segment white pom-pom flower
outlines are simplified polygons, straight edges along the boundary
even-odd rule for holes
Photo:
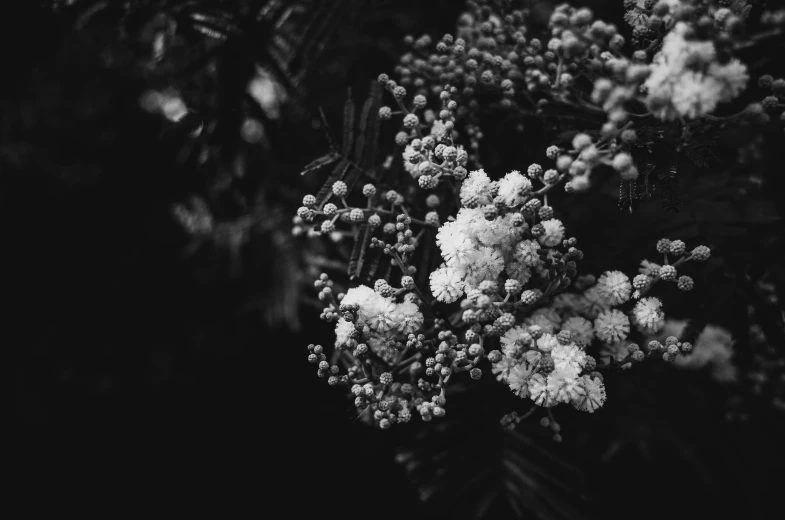
[[[662,329],[665,323],[664,316],[662,309],[662,303],[658,298],[652,297],[641,298],[635,306],[633,310],[634,322],[641,332],[653,334]]]
[[[454,303],[463,293],[465,284],[460,275],[454,268],[444,266],[430,273],[430,286],[432,294],[436,297],[438,301],[449,303]]]
[[[632,285],[628,277],[620,271],[607,271],[598,279],[597,288],[599,292],[608,302],[612,306],[619,305],[629,300],[632,290]]]
[[[547,247],[554,247],[560,244],[564,240],[565,229],[563,223],[558,219],[550,219],[541,222],[545,230],[544,234],[538,237],[538,241],[543,245]]]
[[[532,186],[531,182],[528,178],[524,176],[518,171],[512,171],[503,178],[498,181],[499,190],[498,194],[509,208],[522,204],[525,199],[526,194],[531,190]]]
[[[624,340],[627,336],[630,330],[630,325],[628,317],[623,313],[615,308],[601,312],[596,318],[594,327],[596,336],[601,340],[609,344]]]

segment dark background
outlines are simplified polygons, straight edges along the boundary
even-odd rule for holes
[[[208,192],[219,170],[198,169],[179,155],[183,138],[158,118],[138,108],[142,92],[202,74],[183,67],[159,73],[140,66],[143,27],[166,3],[152,4],[129,19],[111,13],[76,28],[81,18],[71,11],[52,11],[29,1],[4,14],[0,160],[0,203],[2,234],[2,372],[10,392],[2,429],[12,434],[0,464],[9,475],[8,495],[31,517],[43,508],[66,514],[98,513],[111,517],[133,510],[151,516],[194,514],[365,517],[463,517],[452,498],[423,505],[395,453],[418,443],[414,425],[383,433],[352,421],[350,404],[341,391],[328,388],[305,361],[305,345],[331,333],[312,306],[301,305],[297,318],[270,324],[258,307],[281,305],[275,272],[281,235],[261,231],[241,253],[241,275],[231,274],[231,258],[220,250],[182,256],[190,238],[171,217],[171,206],[192,194]],[[764,400],[745,399],[747,422],[725,422],[727,402],[737,391],[720,387],[708,377],[657,365],[621,375],[609,383],[608,406],[593,416],[565,413],[563,444],[555,446],[539,427],[523,428],[533,439],[580,468],[581,510],[589,517],[663,517],[762,515],[781,487],[783,420]],[[246,154],[248,175],[212,200],[217,218],[232,219],[244,211],[235,201],[260,193],[284,232],[302,194],[319,188],[320,179],[298,177],[299,167],[326,150],[323,134],[310,123],[319,106],[336,127],[348,85],[360,97],[369,79],[393,67],[405,33],[441,35],[453,28],[460,2],[399,2],[359,9],[357,23],[333,32],[318,62],[289,62],[302,81],[298,107],[265,124],[269,147]],[[754,257],[763,267],[781,257],[781,241],[762,251],[761,240],[772,235],[771,226],[746,215],[781,215],[782,178],[764,173],[770,195],[754,192],[735,223],[727,224],[726,192],[717,200],[695,194],[712,181],[696,175],[680,215],[666,214],[654,203],[622,221],[610,189],[575,205],[565,219],[589,245],[587,271],[611,268],[633,269],[664,230],[685,230],[720,247],[724,263],[709,265],[703,281],[712,300],[687,300],[673,310],[683,318],[694,304],[741,337],[747,333],[746,300],[739,301],[737,282]],[[241,94],[258,55],[243,54],[257,48],[238,37],[228,39],[218,51],[218,82],[193,81],[192,99],[205,99],[202,116],[219,122],[212,149],[225,162],[240,150],[236,130]],[[471,419],[449,427],[457,433],[439,447],[452,453],[467,449],[479,453],[498,440],[471,410],[484,408],[475,402],[454,415]],[[287,289],[310,299],[309,276],[301,275]],[[519,142],[500,130],[498,149],[517,149]],[[481,456],[456,465],[461,473],[489,462]],[[488,388],[484,397],[502,406],[510,396]],[[535,125],[521,138],[530,142],[548,141]],[[620,24],[621,5],[599,14]],[[513,160],[528,165],[538,152],[532,150]],[[578,226],[591,205],[592,225]],[[487,517],[507,518],[501,506]],[[777,128],[766,139],[782,139]],[[512,168],[499,158],[496,167]]]

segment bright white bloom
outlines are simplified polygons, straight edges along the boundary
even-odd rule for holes
[[[405,335],[417,332],[422,327],[424,320],[424,318],[417,305],[411,302],[405,302],[397,305],[395,318],[398,323],[398,328],[401,333]]]
[[[344,297],[341,301],[342,304],[351,305],[357,305],[361,308],[370,302],[377,299],[381,296],[368,286],[362,285],[354,288],[350,288],[346,293]]]
[[[630,297],[632,290],[632,286],[628,277],[620,271],[607,271],[598,279],[597,288],[599,292],[608,302],[612,306],[619,305],[627,301]]]
[[[662,303],[658,298],[652,297],[646,297],[637,302],[633,310],[634,320],[641,332],[654,333],[658,332],[664,325],[664,313],[662,310]]]
[[[436,243],[440,247],[441,253],[448,266],[462,265],[468,262],[474,249],[472,242],[458,223],[454,222],[448,222],[441,226],[436,236]]]
[[[724,65],[716,62],[716,51],[713,42],[688,40],[684,37],[688,29],[688,25],[680,21],[665,38],[660,52],[656,55],[651,68],[651,73],[644,84],[649,93],[646,100],[649,109],[654,115],[664,120],[671,120],[681,117],[695,118],[711,112],[719,102],[730,101],[744,89],[749,78],[745,66],[734,58]]]
[[[540,374],[534,374],[529,380],[528,387],[531,398],[537,405],[547,407],[553,406],[557,403],[552,395],[549,393],[547,381],[544,375]]]
[[[392,329],[398,327],[397,305],[393,302],[383,297],[382,300],[376,302],[368,311],[367,325],[373,330],[383,334],[388,332]]]
[[[581,379],[582,384],[585,390],[584,396],[577,400],[573,401],[573,405],[578,409],[582,411],[586,411],[592,413],[603,405],[606,399],[606,393],[604,383],[598,377],[592,378],[588,375],[584,375]]]
[[[592,323],[586,319],[578,316],[574,316],[567,319],[562,325],[562,330],[566,330],[572,333],[572,340],[579,346],[584,348],[589,345],[594,338],[594,331]]]
[[[337,321],[335,332],[336,336],[335,346],[340,347],[344,345],[351,346],[349,341],[352,341],[351,336],[355,329],[355,325],[351,322],[345,320],[342,318]]]
[[[508,207],[512,207],[517,206],[523,203],[525,199],[525,195],[531,190],[532,186],[531,182],[528,178],[524,176],[518,171],[512,171],[503,178],[498,181],[499,190],[498,194]]]
[[[595,333],[599,339],[609,344],[624,340],[627,336],[630,330],[630,326],[628,317],[620,311],[616,309],[610,309],[600,313],[595,320]]]
[[[475,286],[485,280],[495,280],[500,275],[504,268],[504,258],[498,250],[488,247],[482,247],[472,253],[469,261],[466,266],[466,282],[471,285]]]
[[[546,333],[541,336],[537,341],[537,346],[541,351],[546,352],[550,352],[559,345],[558,341],[556,337],[550,334]]]
[[[534,367],[527,363],[520,363],[512,368],[507,377],[507,381],[511,390],[518,396],[525,399],[529,394],[528,387],[528,383],[534,369]]]
[[[517,357],[521,354],[526,346],[530,345],[532,338],[526,329],[519,326],[510,329],[499,339],[502,347],[502,351],[506,356]]]
[[[585,365],[587,356],[580,348],[573,344],[564,345],[558,344],[551,350],[551,355],[555,365],[555,369],[566,374],[571,374],[576,378]]]
[[[436,297],[438,301],[449,303],[456,301],[463,293],[465,283],[461,278],[460,274],[454,269],[450,267],[444,266],[430,273],[430,286],[432,294]]]
[[[545,233],[537,238],[541,245],[549,247],[554,247],[560,244],[564,240],[565,229],[563,223],[557,219],[551,219],[541,222],[541,223],[545,229]]]
[[[514,258],[525,265],[531,267],[537,266],[542,263],[538,254],[541,249],[537,243],[531,240],[524,240],[515,246]]]
[[[563,372],[557,369],[550,373],[547,378],[547,393],[556,401],[565,403],[578,400],[585,395],[585,388],[579,378],[571,373],[567,372]]]
[[[460,191],[461,204],[465,206],[471,206],[473,201],[481,205],[491,203],[490,193],[491,189],[491,181],[483,169],[471,171],[463,182]]]

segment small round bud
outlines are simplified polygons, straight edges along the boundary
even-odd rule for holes
[[[381,106],[378,113],[379,119],[384,120],[388,120],[391,118],[392,112],[391,108],[387,106]]]
[[[429,175],[423,174],[418,179],[418,183],[421,188],[426,189],[433,189],[437,187],[438,183],[438,179]],[[430,164],[425,162],[421,164]]]
[[[693,346],[691,343],[687,342],[682,342],[680,348],[682,353],[687,354],[688,354],[693,350]]]
[[[640,350],[636,350],[638,351],[633,352],[631,357],[633,361],[638,362],[640,362],[644,360],[645,356],[644,352]]]
[[[665,238],[658,240],[656,247],[658,253],[666,254],[666,253],[670,252],[670,248],[671,242],[669,239]]]
[[[536,164],[531,164],[527,169],[527,175],[530,177],[534,178],[538,177],[543,174],[543,169],[541,165],[534,163]]]
[[[615,170],[621,172],[626,170],[633,165],[632,157],[626,153],[619,153],[613,158],[612,165]]]
[[[692,278],[688,276],[684,275],[678,278],[677,284],[678,288],[683,291],[688,291],[692,290],[694,286],[694,282]]]
[[[711,253],[710,249],[705,246],[698,246],[692,251],[691,256],[693,260],[700,261],[706,261],[710,257]]]
[[[375,228],[381,225],[381,217],[376,214],[372,214],[368,219],[368,224],[373,228]]]
[[[497,363],[501,361],[503,357],[502,353],[498,350],[493,350],[488,354],[488,358],[491,363]]]
[[[669,252],[675,256],[679,256],[683,255],[686,249],[686,246],[684,242],[680,240],[675,240],[670,242]]]
[[[345,182],[341,181],[334,182],[332,187],[332,191],[336,196],[340,197],[344,197],[348,192],[348,187]]]
[[[416,127],[419,123],[419,119],[417,115],[410,113],[405,116],[403,120],[403,124],[405,128],[410,129]]]
[[[474,380],[480,380],[482,377],[482,373],[481,369],[477,368],[473,368],[470,372],[470,377]]]
[[[667,281],[672,281],[676,279],[677,275],[677,271],[675,267],[671,265],[666,265],[659,268],[659,275],[662,280]]]
[[[592,144],[592,139],[588,134],[582,133],[577,133],[573,139],[572,144],[573,148],[578,151],[581,151]]]
[[[650,277],[644,274],[640,274],[635,276],[632,283],[634,288],[639,291],[642,291],[648,288],[650,283]]]
[[[365,184],[362,191],[364,196],[368,198],[373,197],[376,193],[376,187],[372,184]]]
[[[387,372],[380,374],[380,383],[384,385],[388,385],[393,383],[393,377],[391,373]]]

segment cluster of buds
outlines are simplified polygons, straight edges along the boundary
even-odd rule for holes
[[[705,262],[711,255],[711,250],[705,246],[697,246],[691,252],[687,252],[685,243],[680,240],[672,240],[665,238],[658,241],[656,246],[657,252],[663,255],[663,261],[661,265],[656,263],[646,261],[640,272],[632,281],[635,291],[632,296],[637,299],[647,293],[653,285],[660,281],[676,283],[678,288],[683,291],[689,291],[693,289],[694,281],[689,275],[679,275],[679,267],[687,261]]]

